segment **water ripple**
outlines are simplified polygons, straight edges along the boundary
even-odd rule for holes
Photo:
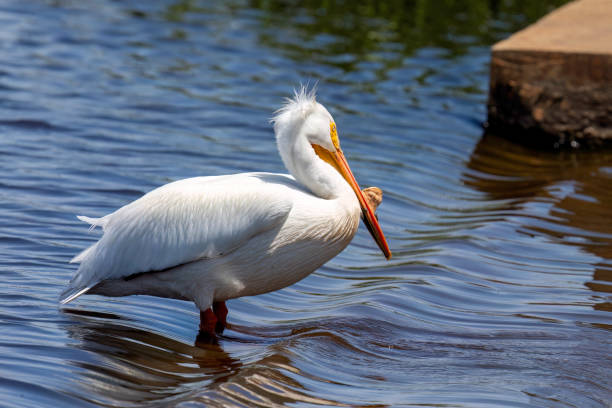
[[[432,2],[344,5],[327,3],[161,1],[150,3],[101,1],[85,5],[74,1],[26,1],[0,5],[1,39],[0,188],[0,322],[0,393],[6,406],[244,407],[331,406],[607,407],[612,399],[611,377],[612,246],[611,209],[612,151],[550,152],[531,150],[483,132],[490,44],[546,12],[549,5],[563,2],[503,2],[493,7],[485,2]],[[229,328],[216,340],[196,335],[199,315],[191,303],[142,296],[112,299],[90,296],[59,310],[56,299],[76,267],[67,261],[99,237],[75,218],[76,213],[101,217],[163,183],[186,177],[248,171],[285,171],[275,149],[269,118],[294,85],[306,80],[319,80],[319,98],[335,116],[348,160],[361,184],[380,186],[386,194],[378,215],[395,257],[386,263],[363,228],[344,252],[303,281],[274,293],[229,301]]]

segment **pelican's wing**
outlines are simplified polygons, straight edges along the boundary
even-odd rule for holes
[[[200,259],[218,257],[233,251],[255,235],[278,226],[285,220],[292,206],[291,195],[285,184],[266,182],[263,174],[242,174],[227,176],[190,178],[165,185],[104,217],[98,219],[79,217],[93,226],[101,226],[104,232],[102,238],[71,261],[82,263],[61,298],[62,303],[67,303],[90,289],[102,280],[122,278],[140,272],[159,271]]]

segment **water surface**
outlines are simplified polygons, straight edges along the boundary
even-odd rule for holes
[[[555,2],[467,1],[361,2],[359,6],[328,3],[155,1],[143,6],[141,2],[6,1],[0,7],[0,279],[0,407],[119,406],[129,407],[282,406],[610,407],[611,402],[612,182],[612,151],[531,151],[493,135],[483,136],[490,45],[545,13]],[[295,85],[319,80],[319,98],[335,117],[346,156],[361,184],[380,186],[386,194],[378,215],[395,257],[387,263],[363,227],[344,252],[300,283],[274,293],[229,301],[231,327],[212,345],[197,337],[198,314],[192,303],[140,296],[116,299],[85,296],[62,311],[56,299],[76,268],[68,260],[99,237],[74,215],[102,216],[164,183],[186,177],[249,171],[285,172],[276,152],[269,119]]]

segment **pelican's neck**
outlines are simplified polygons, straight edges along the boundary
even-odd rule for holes
[[[277,135],[277,142],[280,155],[287,169],[294,178],[314,194],[319,197],[327,199],[332,199],[344,196],[351,196],[355,199],[354,194],[349,185],[339,173],[330,165],[317,156],[314,150],[306,138],[300,131],[299,126],[294,125],[276,129]]]

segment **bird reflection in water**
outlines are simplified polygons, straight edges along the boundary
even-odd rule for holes
[[[193,345],[127,324],[126,319],[115,314],[73,309],[62,310],[73,323],[68,325],[67,330],[70,337],[79,342],[78,348],[88,352],[88,359],[81,358],[71,363],[83,370],[80,381],[88,401],[98,404],[115,404],[119,402],[133,406],[160,406],[175,405],[183,401],[197,401],[209,406],[221,406],[252,403],[254,398],[265,407],[297,402],[328,405],[339,405],[334,401],[326,400],[307,395],[303,386],[288,374],[300,372],[293,365],[290,355],[283,347],[269,346],[279,341],[277,330],[259,333],[240,326],[232,326],[232,334],[238,334],[239,338],[223,336],[215,337],[205,333],[198,334]],[[233,348],[245,347],[249,351],[242,357],[248,360],[244,363],[224,350],[223,345],[225,341],[231,342]],[[264,355],[258,360],[252,361],[252,355]],[[267,352],[258,354],[258,349]]]

